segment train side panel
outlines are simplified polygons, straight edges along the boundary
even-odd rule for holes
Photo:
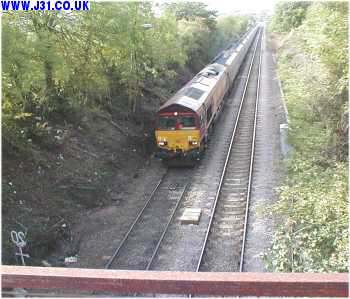
[[[232,84],[247,53],[255,37],[259,27],[255,27],[243,40],[241,44],[237,47],[227,60],[225,64],[230,77],[231,83]]]
[[[227,74],[226,70],[219,79],[216,85],[211,94],[211,95],[210,99],[213,106],[213,113],[212,111],[213,116],[213,120],[214,120],[223,102],[225,96],[230,85],[230,82],[227,75]]]

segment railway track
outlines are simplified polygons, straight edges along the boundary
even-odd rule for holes
[[[249,208],[249,203],[252,179],[252,174],[254,159],[254,153],[256,130],[259,89],[259,83],[261,60],[261,32],[256,42],[253,57],[250,64],[248,75],[241,100],[225,162],[222,171],[220,180],[212,207],[210,218],[199,259],[197,264],[196,271],[221,271],[230,272],[243,271],[244,263],[244,251]]]
[[[241,102],[234,117],[227,115],[227,120],[231,121],[227,128],[223,141],[225,150],[219,156],[217,152],[210,154],[215,159],[210,159],[209,166],[205,160],[195,170],[169,169],[162,179],[157,185],[125,235],[112,256],[104,267],[108,269],[150,270],[168,270],[191,271],[197,267],[196,271],[237,271],[236,262],[238,258],[236,249],[241,240],[245,224],[240,224],[247,218],[245,214],[247,204],[244,196],[250,188],[247,172],[251,172],[251,161],[248,157],[252,151],[246,147],[252,144],[251,140],[252,132],[252,106],[256,98],[251,96],[257,76],[257,55],[259,42],[257,38],[251,60],[247,66],[249,70],[245,84]],[[203,223],[198,226],[198,233],[195,233],[196,227],[181,226],[177,220],[185,207],[194,207],[197,195],[201,196],[200,206],[203,210]],[[180,248],[170,241],[175,236],[180,239],[180,244],[191,236],[186,245]],[[177,256],[177,250],[192,249],[192,253]],[[206,176],[198,178],[198,172],[207,172]],[[234,127],[232,136],[232,121],[237,120]],[[198,186],[194,181],[198,180],[203,183]],[[228,110],[236,109],[234,104]],[[198,188],[206,187],[199,192]],[[196,263],[200,253],[200,261]],[[203,235],[206,239],[203,244]],[[225,253],[230,252],[230,257]],[[235,228],[230,229],[230,225]]]
[[[255,40],[248,53],[232,88],[233,92],[229,94],[225,102],[225,106],[215,126],[214,133],[211,138],[203,160],[199,163],[191,179],[191,183],[169,227],[156,256],[153,265],[150,269],[161,271],[195,271],[197,267],[198,258],[201,254],[204,239],[206,235],[212,212],[213,204],[215,200],[219,186],[220,180],[229,149],[235,122],[238,114],[241,100],[243,96],[248,75],[256,44]],[[202,212],[200,221],[198,225],[182,225],[180,220],[182,215],[186,208],[200,208]]]
[[[191,169],[169,169],[158,183],[147,200],[145,204],[131,225],[111,257],[105,265],[105,269],[148,270],[151,266],[160,244],[176,211],[177,208],[183,197],[188,185],[189,177],[193,170]]]

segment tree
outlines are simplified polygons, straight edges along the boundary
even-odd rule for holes
[[[62,121],[75,118],[83,114],[82,108],[105,109],[111,112],[115,109],[125,110],[129,113],[135,113],[141,105],[145,90],[151,90],[153,86],[164,80],[168,83],[163,85],[173,88],[176,72],[186,63],[196,72],[209,62],[221,45],[215,42],[220,33],[216,27],[216,11],[208,10],[203,3],[176,3],[168,6],[160,17],[155,17],[151,2],[121,2],[115,3],[93,2],[90,10],[82,13],[78,11],[68,12],[16,12],[4,14],[2,19],[3,33],[3,72],[3,101],[4,127],[13,133],[5,133],[10,143],[14,131],[21,141],[42,133],[39,128],[49,121],[57,120]],[[151,24],[151,29],[145,30],[143,24]]]
[[[211,30],[213,30],[216,28],[216,24],[217,10],[211,10],[207,9],[207,5],[201,2],[179,2],[177,3],[165,4],[165,10],[174,14],[177,20],[193,21],[197,19],[203,19],[203,23]]]
[[[312,2],[306,1],[297,1],[295,2],[278,2],[275,8],[275,12],[272,19],[272,26],[273,30],[281,32],[289,32],[292,28],[296,28],[300,26],[305,18],[307,10],[311,3]]]

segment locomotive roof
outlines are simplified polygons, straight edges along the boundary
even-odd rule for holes
[[[208,95],[212,90],[215,87],[216,83],[223,74],[226,68],[222,65],[216,63],[207,66],[202,70],[190,81],[165,103],[161,106],[159,110],[163,110],[172,105],[178,105],[183,106],[192,110],[197,111],[203,104]]]
[[[217,81],[221,78],[226,68],[226,66],[231,64],[234,58],[243,46],[242,44],[246,42],[250,35],[255,33],[258,27],[256,27],[247,33],[238,41],[232,44],[213,59],[212,64],[208,65],[202,70],[190,81],[165,103],[160,107],[159,112],[173,105],[179,105],[190,109],[195,112],[201,107],[209,94],[215,86]]]

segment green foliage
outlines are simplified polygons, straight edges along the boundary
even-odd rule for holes
[[[347,200],[348,196],[347,187],[347,166],[340,163],[333,166],[324,168],[313,161],[311,157],[306,158],[298,153],[290,162],[289,168],[290,172],[288,182],[280,189],[280,201],[274,208],[272,212],[278,214],[283,220],[276,233],[270,250],[267,255],[268,267],[271,271],[302,272],[348,272],[348,220]]]
[[[188,57],[187,64],[193,72],[197,72],[207,64],[217,54],[231,43],[239,39],[253,21],[251,16],[228,16],[216,18],[218,13],[214,10],[209,10],[206,4],[199,2],[179,2],[164,5],[165,14],[172,15],[178,20],[179,28],[179,33],[183,48]]]
[[[306,48],[310,54],[319,57],[321,63],[325,65],[332,76],[338,80],[338,84],[335,87],[335,91],[340,94],[347,88],[348,84],[348,14],[348,3],[346,2],[332,3],[316,3],[310,7],[307,13],[307,18],[301,29],[304,30],[304,37],[306,44]]]
[[[168,16],[172,15],[177,20],[179,32],[179,36],[181,41],[182,47],[187,55],[187,64],[193,72],[197,72],[206,65],[212,56],[210,49],[211,42],[214,38],[216,30],[216,16],[217,12],[212,10],[208,10],[206,4],[199,2],[179,2],[177,3],[170,3],[163,5],[164,13]]]
[[[235,38],[236,39],[240,37],[242,33],[246,31],[246,29],[251,21],[252,21],[250,17],[248,16],[236,16],[238,17],[230,16],[225,16],[227,17],[222,17],[218,18],[218,25],[217,23],[218,31],[222,34],[224,42],[225,41],[229,41]]]
[[[278,32],[288,32],[292,29],[300,26],[305,18],[306,12],[308,8],[311,3],[310,1],[302,1],[288,2],[290,1],[282,2],[283,1],[276,3],[275,11],[271,23],[271,29]]]
[[[280,199],[272,211],[283,220],[276,232],[270,249],[266,256],[267,267],[272,271],[315,272],[348,272],[348,211],[347,206],[348,192],[347,127],[348,93],[347,84],[348,78],[347,43],[347,3],[315,3],[308,7],[303,23],[289,34],[279,52],[278,63],[278,72],[282,81],[289,113],[290,127],[289,141],[295,150],[288,163],[288,175],[286,181],[279,191]]]
[[[227,45],[238,40],[247,30],[248,27],[254,23],[253,17],[247,16],[228,16],[222,17],[222,16],[218,18],[217,24],[217,28],[216,33],[212,42],[211,41],[210,54],[212,57],[216,55],[219,49],[221,50],[227,47]]]
[[[193,72],[197,72],[205,66],[209,61],[211,57],[209,51],[208,40],[210,40],[212,33],[208,27],[204,26],[202,20],[198,20],[192,21],[181,20],[179,23],[179,33],[182,41],[183,47],[188,56],[187,64]]]
[[[214,30],[216,26],[217,11],[208,9],[206,4],[199,2],[178,2],[176,3],[174,2],[169,4],[165,4],[165,10],[169,13],[174,14],[177,20],[181,20],[192,21],[199,19],[203,20],[203,22],[210,30]]]
[[[221,30],[216,28],[216,12],[207,9],[205,4],[194,2],[171,4],[165,8],[161,16],[156,16],[151,2],[93,2],[88,12],[16,12],[4,14],[2,18],[2,46],[3,64],[2,81],[4,138],[11,144],[17,146],[34,136],[44,136],[41,128],[49,121],[69,121],[76,118],[82,107],[113,110],[118,107],[132,113],[136,111],[143,96],[144,89],[149,90],[160,81],[168,80],[165,85],[172,89],[176,71],[186,64],[195,72],[208,63],[222,44],[228,42],[231,37],[246,30],[246,23],[240,20],[232,30],[232,35],[228,34],[230,23],[224,26],[226,31],[220,45],[212,42]],[[17,117],[20,115],[28,115],[25,119]],[[144,24],[152,24],[150,28]]]
[[[304,24],[289,37],[279,58],[279,71],[287,96],[287,100],[292,120],[292,127],[297,128],[302,126],[300,122],[312,127],[318,124],[319,129],[325,131],[327,139],[318,144],[328,143],[328,150],[330,154],[335,154],[338,160],[347,160],[347,146],[346,142],[347,130],[346,118],[348,98],[348,74],[347,11],[347,3],[339,3],[334,5],[315,3],[309,7]],[[293,118],[300,121],[293,123]],[[294,53],[287,49],[294,49]],[[337,47],[332,46],[337,43]]]

